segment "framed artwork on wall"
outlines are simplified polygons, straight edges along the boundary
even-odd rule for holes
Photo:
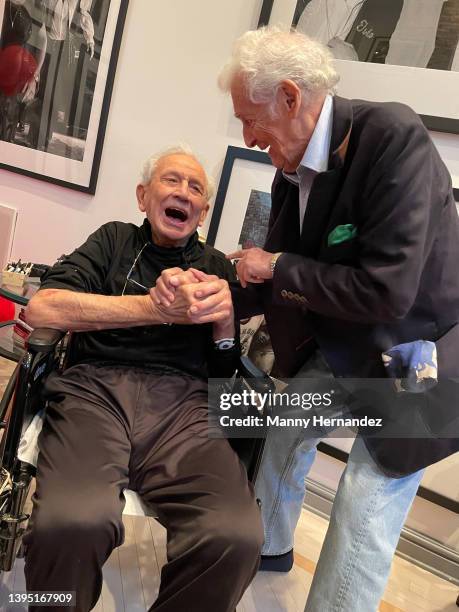
[[[226,253],[236,250],[238,247],[263,246],[266,237],[271,205],[271,185],[276,171],[267,153],[229,145],[226,155],[218,188],[207,238],[207,243]]]
[[[272,165],[269,155],[265,152],[233,146],[228,146],[213,209],[206,242],[225,253],[231,252],[241,247],[258,246],[262,247],[266,236],[271,204],[271,186],[276,169]],[[456,202],[459,209],[459,188],[453,189]]]
[[[64,0],[58,3],[47,0],[0,0],[0,168],[91,194],[95,192],[120,44],[129,0]]]
[[[427,128],[434,131],[459,134],[459,48],[459,0],[431,0],[427,3],[415,0],[321,0],[264,0],[258,26],[272,24],[292,26],[329,46],[336,59],[337,68],[341,78],[337,92],[345,97],[367,99],[377,101],[396,101],[408,104],[419,114]]]

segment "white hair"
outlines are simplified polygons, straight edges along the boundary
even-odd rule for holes
[[[213,178],[208,175],[202,164],[192,150],[190,146],[184,143],[180,143],[180,144],[170,147],[150,156],[142,165],[141,176],[141,185],[148,185],[151,181],[160,161],[166,157],[173,155],[184,155],[193,158],[196,162],[200,164],[203,169],[206,181],[206,199],[210,201],[215,191],[215,183]]]
[[[294,30],[287,30],[277,27],[263,27],[256,30],[246,32],[235,42],[232,55],[219,74],[218,83],[221,90],[227,92],[231,89],[234,78],[239,76],[243,78],[247,94],[252,103],[267,103],[273,112],[275,99],[280,83],[285,80],[293,80],[302,91],[306,103],[320,94],[333,92],[339,78],[333,64],[333,56],[329,49],[321,43]]]

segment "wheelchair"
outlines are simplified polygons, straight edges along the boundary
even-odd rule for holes
[[[35,415],[45,407],[41,398],[41,390],[46,378],[53,370],[61,371],[72,364],[71,334],[51,329],[35,329],[28,340],[26,351],[8,383],[0,403],[0,426],[3,431],[0,447],[0,571],[10,571],[14,564],[16,557],[23,554],[21,540],[26,528],[29,515],[23,511],[32,480],[35,476],[36,470],[34,466],[19,459],[18,450],[22,435],[27,429]],[[229,442],[245,467],[250,481],[254,482],[260,465],[264,442],[264,436],[259,438],[231,438]],[[275,388],[273,380],[259,369],[246,357],[242,355],[233,385],[243,386],[261,393],[272,392]],[[257,407],[253,406],[248,411],[256,411]]]

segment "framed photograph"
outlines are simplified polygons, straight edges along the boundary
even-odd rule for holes
[[[95,191],[118,55],[129,0],[7,0],[0,0],[0,164],[2,168],[91,194]]]
[[[213,209],[206,242],[225,253],[229,253],[242,247],[258,246],[263,247],[266,236],[271,205],[271,187],[276,169],[272,165],[268,154],[264,152],[240,147],[228,146]],[[459,211],[459,189],[454,188],[454,195]]]
[[[266,237],[271,206],[271,186],[276,170],[272,165],[267,153],[233,146],[229,146],[226,155],[215,201],[207,239],[207,243],[211,245],[225,253],[229,253],[241,247],[263,246]]]
[[[337,92],[345,97],[382,101],[396,101],[408,104],[419,114],[428,129],[440,132],[459,133],[459,20],[459,0],[431,0],[427,3],[415,0],[309,0],[264,0],[258,26],[270,24],[294,26],[300,31],[326,44],[335,56],[340,79]]]

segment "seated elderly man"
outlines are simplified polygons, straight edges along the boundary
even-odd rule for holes
[[[208,433],[206,380],[209,375],[226,377],[233,374],[238,355],[232,306],[227,280],[234,273],[222,253],[200,243],[196,231],[208,212],[209,181],[201,165],[189,151],[179,148],[148,160],[141,183],[137,188],[138,207],[147,216],[142,226],[118,222],[107,223],[90,236],[84,244],[53,267],[27,308],[27,320],[34,326],[76,331],[73,365],[61,375],[49,378],[44,391],[49,403],[40,439],[36,490],[30,528],[24,539],[27,551],[25,571],[28,591],[76,591],[76,610],[88,611],[96,604],[101,590],[103,565],[113,549],[123,542],[123,488],[135,489],[146,504],[152,504],[168,532],[167,563],[162,572],[158,598],[151,609],[160,611],[232,612],[257,570],[263,535],[259,511],[242,465],[226,439],[210,439]],[[167,269],[188,269],[191,265],[200,284],[182,286],[172,305],[159,305],[149,290]],[[192,305],[200,297],[199,307]]]

